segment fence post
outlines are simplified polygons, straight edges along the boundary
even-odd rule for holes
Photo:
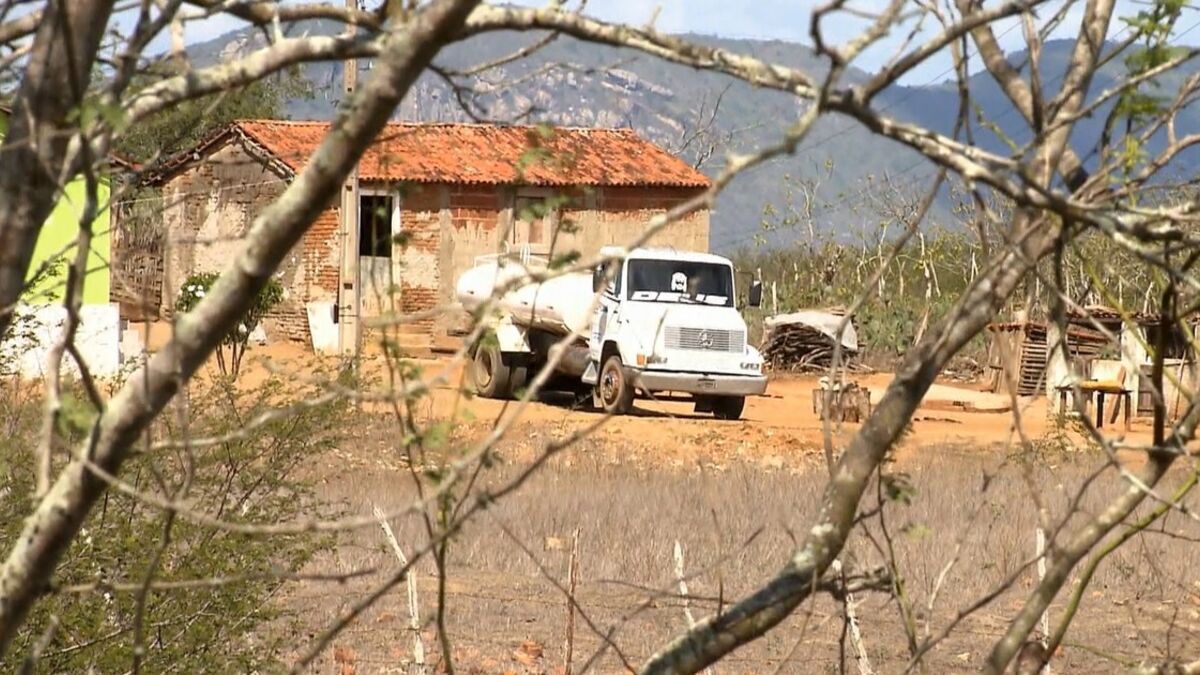
[[[690,607],[689,594],[684,571],[684,564],[683,551],[679,541],[675,539],[674,546],[674,551],[675,573],[679,587],[679,591],[688,628],[691,629],[695,627],[696,623],[695,619]],[[714,671],[711,666],[704,670],[706,675],[713,675]]]
[[[420,631],[420,618],[417,591],[416,573],[415,568],[410,568],[405,576],[407,587],[407,598],[409,614],[409,629],[413,634],[413,654],[415,671],[423,674],[426,670],[424,647]],[[402,567],[408,565],[408,560],[402,550],[392,529],[385,519],[383,511],[377,506],[373,506],[373,512]]]
[[[568,586],[566,632],[565,658],[564,671],[565,675],[572,675],[572,668],[575,619],[575,598],[578,576],[578,555],[580,528],[575,528],[573,535],[568,567]]]
[[[1045,542],[1045,532],[1039,524],[1036,528],[1036,544],[1038,579],[1039,585],[1043,582],[1046,574]],[[1040,616],[1041,640],[1040,640],[1044,653],[1048,646],[1049,628],[1049,607]],[[1045,664],[1040,672],[1046,675],[1050,675],[1051,671],[1049,661],[1052,655],[1045,653]]]
[[[844,599],[845,612],[850,634],[852,645],[855,651],[855,658],[861,675],[873,675],[874,671],[869,661],[868,655],[863,641],[859,622],[854,608],[855,602],[852,593],[846,592]],[[841,577],[842,569],[841,560],[834,559],[829,570]]]

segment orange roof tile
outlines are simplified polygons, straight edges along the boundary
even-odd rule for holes
[[[706,187],[711,184],[705,176],[665,150],[625,129],[550,128],[475,124],[389,123],[374,144],[368,148],[359,164],[359,180],[491,184]],[[294,172],[301,170],[329,130],[329,123],[269,120],[235,121],[229,130],[239,132]],[[194,158],[218,143],[210,142],[184,154]]]

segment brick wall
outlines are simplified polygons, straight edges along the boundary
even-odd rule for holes
[[[453,305],[456,280],[479,256],[501,251],[501,235],[512,230],[515,189],[507,187],[435,184],[415,186],[402,192],[400,224],[407,245],[393,250],[393,278],[398,280],[400,313],[413,314]],[[181,281],[196,271],[221,271],[239,250],[246,231],[257,214],[280,195],[287,185],[233,142],[213,153],[205,162],[178,174],[164,185],[164,221],[168,234],[164,268],[164,305],[173,305]],[[563,209],[559,219],[573,223],[575,233],[560,232],[555,239],[554,254],[575,250],[586,256],[595,254],[602,246],[628,243],[644,232],[650,218],[700,192],[696,189],[625,187],[573,191],[571,205]],[[306,303],[314,300],[337,301],[340,267],[339,209],[334,204],[321,213],[296,249],[289,253],[278,275],[285,288],[285,299],[279,311],[265,322],[269,336],[308,342]],[[690,250],[708,250],[708,212],[701,211],[669,227],[649,242]],[[439,335],[462,318],[448,314],[413,319],[400,331]]]
[[[463,205],[486,199],[486,192],[479,192],[472,195],[463,192],[460,186],[423,185],[406,192],[402,201],[401,229],[406,235],[406,245],[395,252],[400,262],[397,270],[400,292],[399,312],[407,315],[434,309],[440,305],[440,290],[443,282],[444,242],[444,229],[457,218],[466,218]],[[437,322],[435,317],[427,316],[409,322],[402,330],[433,334]]]
[[[338,285],[340,270],[339,228],[340,208],[332,206],[322,211],[314,221],[302,239],[297,251],[302,273],[293,278],[288,287],[288,295],[295,300],[288,304],[276,319],[279,332],[289,340],[309,342],[310,338],[307,313],[307,303],[311,301],[325,301],[336,302],[338,295]]]
[[[205,160],[173,177],[163,185],[164,264],[163,303],[168,312],[173,307],[182,281],[195,272],[221,272],[242,248],[244,237],[256,215],[282,193],[287,183],[245,154],[240,147],[232,144],[218,149]],[[289,256],[282,271],[285,275],[295,275],[295,265]]]
[[[512,232],[514,188],[491,186],[426,185],[417,194],[404,196],[400,227],[410,235],[409,249],[399,254],[404,262],[399,271],[402,312],[413,313],[454,305],[457,278],[474,264],[475,257],[500,251],[502,234]],[[572,222],[576,231],[555,236],[554,254],[575,250],[586,256],[596,254],[603,245],[626,244],[644,232],[649,219],[699,193],[700,189],[624,187],[571,191],[571,205],[563,209],[559,219]],[[688,250],[708,251],[709,212],[703,210],[665,229],[650,241],[649,245],[669,245]],[[414,323],[414,328],[437,335],[460,323],[463,317],[452,313]],[[551,194],[566,194],[552,189]]]
[[[244,151],[239,144],[231,142],[212,153],[202,162],[172,177],[163,186],[165,242],[163,280],[163,312],[169,317],[182,282],[194,272],[222,272],[242,248],[245,236],[254,219],[285,190],[288,183]],[[337,209],[329,209],[321,214],[304,240],[284,258],[275,278],[284,286],[284,299],[279,308],[264,320],[264,328],[271,339],[309,340],[305,302],[310,300],[336,297],[337,277],[336,237]]]
[[[607,187],[596,191],[598,209],[610,213],[642,213],[648,211],[662,211],[673,207],[703,192],[702,189],[659,187]]]

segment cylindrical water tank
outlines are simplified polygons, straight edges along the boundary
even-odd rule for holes
[[[586,335],[590,322],[593,294],[591,275],[583,273],[570,273],[559,275],[541,283],[519,281],[532,273],[545,274],[545,268],[540,266],[526,266],[511,260],[500,264],[495,261],[487,261],[468,270],[460,277],[456,286],[458,301],[469,311],[473,311],[487,301],[498,289],[504,288],[508,291],[499,299],[498,306],[501,312],[510,314],[517,324],[564,334],[572,329]]]

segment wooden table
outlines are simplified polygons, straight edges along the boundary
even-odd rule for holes
[[[1103,427],[1105,396],[1110,395],[1118,397],[1117,408],[1123,408],[1124,415],[1123,419],[1124,429],[1128,431],[1131,425],[1131,407],[1132,399],[1130,390],[1122,388],[1118,389],[1104,386],[1096,387],[1084,382],[1079,385],[1079,389],[1084,396],[1095,400],[1094,404],[1096,408],[1096,425],[1098,429]],[[1060,397],[1060,411],[1065,411],[1067,406],[1067,392],[1073,392],[1074,387],[1068,385],[1056,387]],[[1114,410],[1111,422],[1115,422],[1117,410]]]

